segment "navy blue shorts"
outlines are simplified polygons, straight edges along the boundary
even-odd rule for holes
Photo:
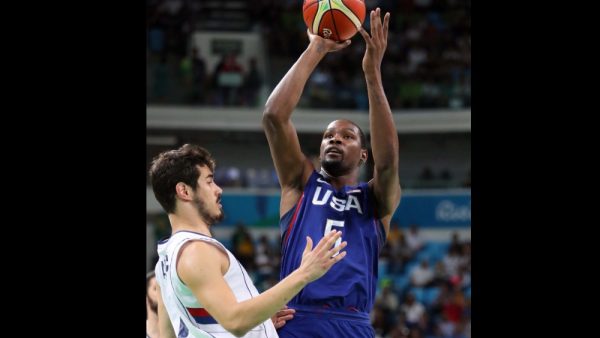
[[[300,309],[294,306],[290,306],[290,308],[295,308],[296,312],[293,319],[287,322],[283,327],[278,330],[278,334],[280,338],[375,338],[375,332],[370,322],[369,314],[363,313],[354,313],[348,312],[342,313],[329,310],[320,309],[317,311],[312,311],[304,309]]]

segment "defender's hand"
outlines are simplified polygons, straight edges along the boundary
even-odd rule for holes
[[[316,280],[322,276],[336,263],[345,257],[346,252],[339,252],[348,244],[345,241],[336,247],[332,248],[337,239],[341,237],[342,231],[333,230],[323,237],[312,251],[312,239],[307,236],[307,244],[303,253],[302,260],[299,269],[303,269],[308,278],[309,282]]]
[[[276,329],[278,329],[285,325],[287,321],[293,319],[293,314],[295,313],[295,309],[290,309],[286,306],[285,306],[279,311],[271,318],[274,325]]]

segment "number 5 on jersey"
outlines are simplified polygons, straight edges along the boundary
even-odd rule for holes
[[[338,227],[343,228],[344,226],[344,221],[333,220],[331,219],[327,219],[326,227],[325,228],[324,235],[325,235],[332,231],[332,227]],[[342,240],[342,238],[341,237],[336,240],[334,247],[335,247],[341,244]],[[336,256],[340,253],[338,252],[331,257],[334,257]],[[337,230],[341,232],[341,229]]]

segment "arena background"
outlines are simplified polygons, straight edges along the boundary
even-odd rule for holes
[[[380,259],[378,297],[371,319],[379,337],[470,337],[471,317],[470,309],[471,167],[471,118],[470,1],[434,0],[366,0],[367,11],[378,7],[392,13],[387,51],[382,64],[384,87],[394,115],[400,143],[400,176],[403,192],[401,203],[393,218],[390,236]],[[268,147],[260,121],[266,97],[308,44],[301,13],[302,1],[178,0],[148,1],[147,8],[147,164],[160,152],[189,142],[198,143],[211,151],[217,160],[216,182],[224,189],[223,198],[226,220],[214,227],[214,235],[237,254],[262,291],[277,281],[279,240],[277,227],[279,192]],[[350,47],[325,57],[311,77],[293,117],[305,154],[317,156],[321,134],[327,123],[341,117],[355,121],[368,133],[368,104],[361,64],[364,48],[362,37],[357,33]],[[147,270],[151,269],[156,257],[156,240],[169,234],[167,219],[147,187]],[[411,283],[411,275],[424,261],[433,272],[433,279],[425,285]],[[371,171],[367,167],[361,175],[368,178]]]

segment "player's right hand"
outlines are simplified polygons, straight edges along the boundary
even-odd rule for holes
[[[347,244],[347,242],[342,242],[336,247],[332,248],[337,239],[341,237],[342,231],[332,230],[320,240],[316,247],[312,250],[313,243],[311,238],[307,236],[307,243],[303,253],[302,260],[299,269],[303,269],[307,275],[309,282],[311,282],[323,276],[333,265],[341,260],[345,257],[346,251],[340,252]]]
[[[342,42],[337,42],[333,40],[323,38],[316,34],[312,34],[308,28],[307,33],[310,43],[308,44],[316,46],[318,51],[323,52],[334,52],[345,48],[351,44],[351,40],[346,40]]]
[[[286,324],[286,322],[294,318],[293,314],[295,313],[295,309],[291,309],[284,305],[282,309],[281,309],[274,315],[271,318],[275,328],[278,329],[282,327]]]

